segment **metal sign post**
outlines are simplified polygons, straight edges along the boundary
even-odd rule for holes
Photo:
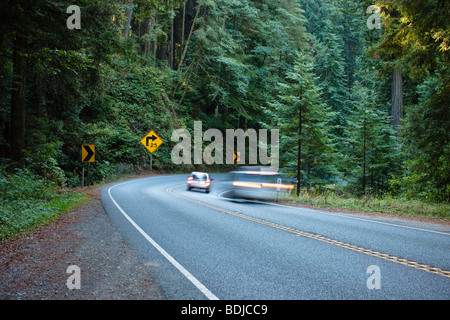
[[[277,180],[277,203],[279,199],[279,195],[281,188],[282,180],[283,179],[279,178]]]
[[[95,145],[82,145],[82,163],[88,163],[87,168],[87,181],[86,185],[89,186],[90,184],[90,164],[91,162],[95,162]],[[82,187],[84,187],[84,180],[85,170],[83,165],[82,172]]]
[[[140,142],[150,153],[150,172],[152,172],[153,160],[153,152],[157,150],[163,143],[163,141],[152,129]]]
[[[87,186],[90,186],[90,162],[88,162],[87,169]]]

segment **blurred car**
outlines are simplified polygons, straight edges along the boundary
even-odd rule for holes
[[[231,197],[237,199],[271,200],[277,200],[282,198],[294,189],[294,185],[291,184],[291,180],[274,171],[254,170],[245,170],[241,171],[235,171],[231,172],[233,176],[232,181]]]
[[[191,190],[193,188],[205,189],[206,193],[209,193],[211,185],[211,181],[210,177],[208,173],[200,172],[192,172],[188,178],[187,181],[187,190]]]

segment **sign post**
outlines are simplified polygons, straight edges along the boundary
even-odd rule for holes
[[[276,187],[277,191],[277,202],[278,202],[280,190],[281,190],[282,179],[280,178],[278,178],[277,181],[277,189]]]
[[[150,157],[150,172],[152,172],[152,168],[153,156],[151,152]]]
[[[153,152],[157,150],[164,142],[152,129],[140,142],[150,153],[150,172],[152,172],[153,154]]]
[[[87,168],[87,181],[86,185],[89,186],[90,182],[90,173],[89,171],[91,162],[95,162],[95,145],[82,145],[82,163],[88,163]],[[84,168],[83,166],[82,183],[83,188],[84,186]]]

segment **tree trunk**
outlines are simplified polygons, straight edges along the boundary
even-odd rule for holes
[[[129,32],[131,24],[132,17],[133,11],[133,1],[130,1],[129,8],[127,11],[127,22],[125,27],[124,36],[126,40],[128,37]]]
[[[363,167],[362,186],[362,191],[363,195],[365,195],[366,187],[366,132],[367,134],[366,129],[367,129],[366,124],[366,111],[364,111],[364,115],[363,132]]]
[[[170,11],[171,19],[171,25],[170,30],[171,34],[170,37],[170,41],[169,46],[170,44],[169,51],[169,65],[171,69],[174,69],[174,54],[175,49],[174,32],[174,19],[175,13],[173,9],[173,7],[171,13]]]
[[[185,4],[184,2],[183,8],[182,15],[181,40],[180,52],[180,56],[178,57],[179,61],[181,60],[182,48],[183,50],[185,39],[185,27],[186,11],[186,7],[187,1]]]
[[[11,110],[10,141],[10,154],[12,159],[19,162],[22,158],[22,153],[25,146],[25,117],[26,95],[26,82],[27,56],[26,56],[28,44],[28,40],[26,36],[21,36],[17,35],[14,41],[13,62],[13,80],[12,87]]]
[[[45,109],[44,105],[45,91],[43,85],[42,77],[39,71],[37,71],[34,75],[34,83],[33,98],[32,103],[33,101],[33,108],[36,115],[40,118],[46,117],[45,116]]]
[[[396,136],[398,136],[398,133],[400,122],[402,115],[403,92],[402,79],[402,75],[399,70],[393,69],[392,76],[391,108],[391,112],[392,120],[391,124]]]
[[[199,5],[196,12],[191,28],[182,53],[177,70],[177,71],[181,71],[181,70],[184,60],[187,50],[191,37],[193,33],[194,28],[197,21],[198,16],[201,8],[201,4],[199,4]]]
[[[149,21],[146,32],[149,36],[150,37],[146,40],[145,47],[145,57],[146,65],[148,64],[149,50],[150,52],[151,44],[151,38],[156,22],[155,23],[156,18],[154,17],[157,15],[151,15],[149,19]]]
[[[298,133],[299,137],[298,142],[298,155],[297,174],[297,196],[301,195],[300,194],[301,182],[301,159],[302,139],[302,109],[300,104],[299,109],[299,116]]]
[[[153,67],[157,66],[156,65],[156,57],[158,46],[158,37],[156,36],[154,40],[153,55]],[[156,13],[154,16],[154,26],[156,26],[158,21],[158,16]]]

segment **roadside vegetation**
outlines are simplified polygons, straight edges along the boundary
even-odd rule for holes
[[[71,191],[60,191],[57,185],[53,182],[37,175],[26,169],[18,169],[13,173],[7,174],[4,170],[0,172],[0,241],[10,238],[19,233],[33,230],[38,225],[49,223],[71,208],[86,203],[89,198],[83,193],[78,193]]]
[[[294,204],[305,204],[320,208],[331,208],[351,210],[362,212],[378,212],[392,214],[402,216],[436,218],[450,220],[450,204],[446,203],[431,203],[420,200],[395,197],[389,194],[383,195],[367,195],[359,197],[350,194],[346,194],[333,190],[327,190],[323,191],[314,191],[310,192],[306,191],[302,192],[298,196],[294,193],[288,196],[284,201]]]

